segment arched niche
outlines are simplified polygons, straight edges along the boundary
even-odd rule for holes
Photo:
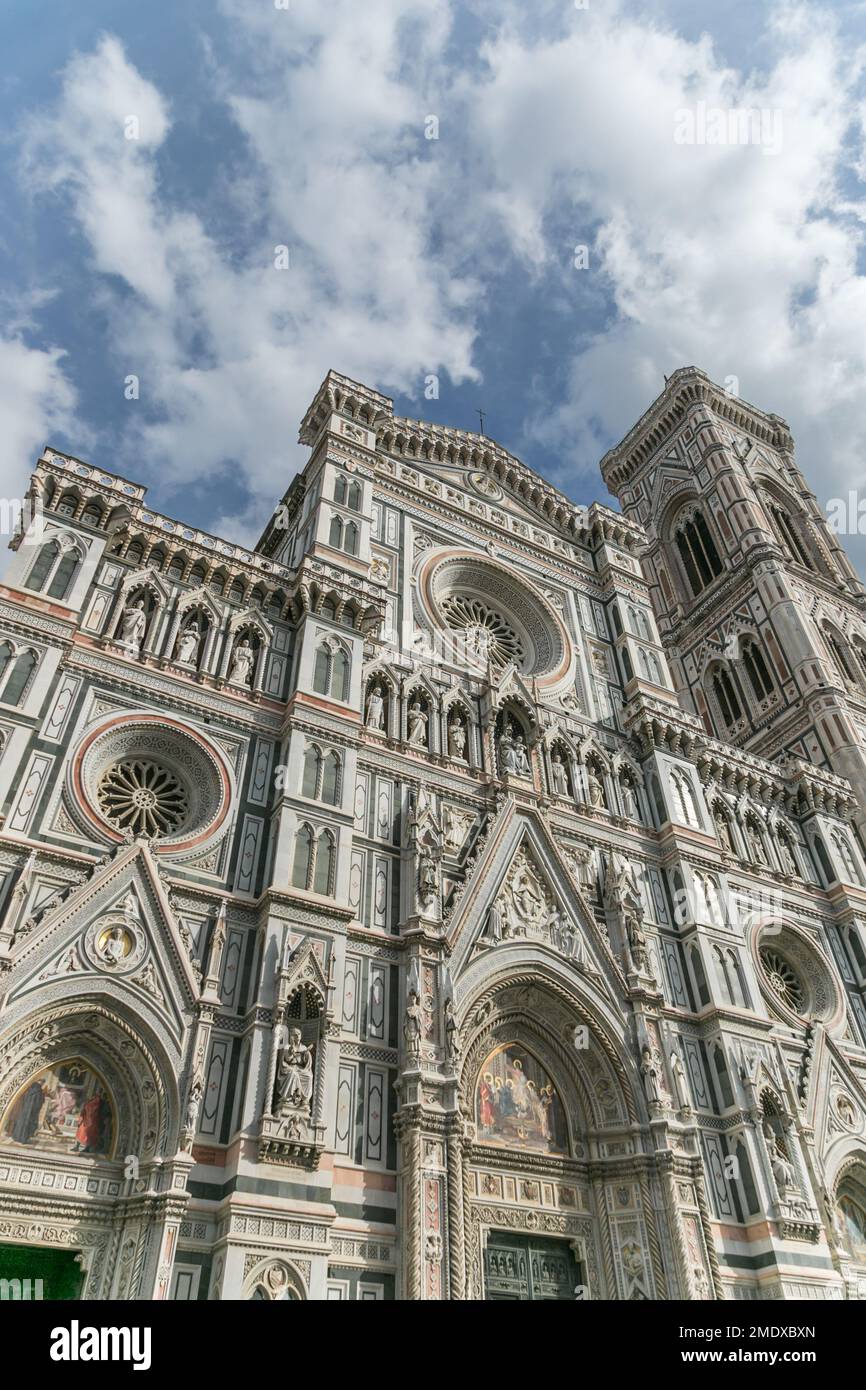
[[[117,1007],[104,1001],[64,999],[9,1026],[0,1039],[0,1143],[7,1155],[18,1151],[71,1160],[83,1157],[102,1162],[120,1162],[125,1155],[135,1154],[143,1164],[177,1152],[180,1108],[175,1068],[142,1019],[126,1019]],[[68,1134],[72,1123],[67,1117],[52,1139],[47,1121],[49,1101],[70,1078],[68,1069],[70,1062],[87,1069],[91,1077],[80,1091],[70,1086],[79,1111],[101,1091],[107,1106],[91,1106],[84,1120],[90,1142],[60,1143],[61,1133]],[[18,1115],[17,1106],[29,1088],[38,1082],[45,1092],[38,1114]],[[9,1132],[17,1122],[20,1134],[33,1125],[31,1137],[20,1143]],[[31,1112],[36,1112],[36,1091],[31,1092]],[[107,1133],[110,1119],[110,1140],[98,1142]]]

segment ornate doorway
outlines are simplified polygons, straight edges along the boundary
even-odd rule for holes
[[[581,1268],[568,1244],[564,1241],[519,1235],[509,1232],[490,1231],[484,1254],[485,1301],[575,1301],[575,1289],[585,1284]]]

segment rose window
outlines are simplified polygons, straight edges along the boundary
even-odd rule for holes
[[[781,1001],[795,1012],[801,1012],[805,1002],[805,996],[802,984],[797,974],[785,958],[775,951],[765,948],[760,951],[760,958],[765,976],[771,988]]]
[[[99,781],[97,796],[100,807],[107,819],[123,830],[155,837],[171,834],[183,824],[189,812],[189,799],[186,789],[172,770],[154,761],[137,758],[122,761],[108,768]]]
[[[503,666],[512,661],[519,665],[523,662],[525,655],[524,643],[511,625],[497,612],[479,599],[463,594],[452,594],[443,598],[441,606],[451,629],[461,634],[465,643],[467,655],[485,662],[489,659],[494,665]]]

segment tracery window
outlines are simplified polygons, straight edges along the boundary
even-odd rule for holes
[[[38,654],[31,649],[26,649],[15,656],[15,650],[11,643],[6,642],[0,645],[0,703],[17,706],[21,705],[31,685],[38,662]]]
[[[355,511],[359,511],[361,504],[361,487],[357,481],[350,481],[342,474],[338,474],[335,485],[334,499],[337,503]]]
[[[715,543],[702,512],[697,511],[678,527],[675,536],[677,546],[693,595],[697,596],[721,574],[723,566]]]
[[[743,717],[743,711],[735,684],[730,672],[725,667],[719,667],[714,672],[712,678],[713,691],[719,706],[724,722],[728,729],[732,729]]]
[[[818,568],[803,542],[797,526],[788,511],[776,502],[770,505],[771,516],[776,525],[777,532],[790,557],[812,571]]]
[[[47,596],[61,601],[66,598],[78,569],[81,559],[79,552],[74,546],[64,546],[56,539],[51,539],[42,546],[30,570],[25,587],[35,592],[45,592]]]
[[[743,664],[755,695],[758,700],[764,700],[773,693],[774,685],[765,658],[755,642],[750,639],[743,643],[741,651]]]
[[[345,649],[339,646],[334,647],[323,642],[317,649],[314,670],[313,688],[316,693],[334,698],[343,702],[348,701],[350,689],[351,661]]]
[[[333,892],[336,859],[334,834],[326,828],[316,834],[311,826],[304,824],[297,831],[292,880],[293,887],[313,891],[326,897]]]
[[[332,805],[337,804],[339,797],[341,762],[339,755],[334,750],[324,753],[315,745],[310,745],[305,752],[302,783],[302,795]]]
[[[822,631],[826,643],[842,678],[856,684],[857,678],[847,648],[841,637],[830,626],[825,626]]]

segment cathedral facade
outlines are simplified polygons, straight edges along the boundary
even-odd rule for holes
[[[329,372],[300,426],[311,455],[251,551],[150,511],[143,487],[49,448],[39,459],[0,595],[0,1276],[45,1277],[49,1296],[105,1300],[564,1300],[859,1299],[866,1290],[866,593],[797,466],[786,422],[747,404],[684,368],[600,466],[622,510],[578,506],[487,437],[395,416],[387,396]]]

